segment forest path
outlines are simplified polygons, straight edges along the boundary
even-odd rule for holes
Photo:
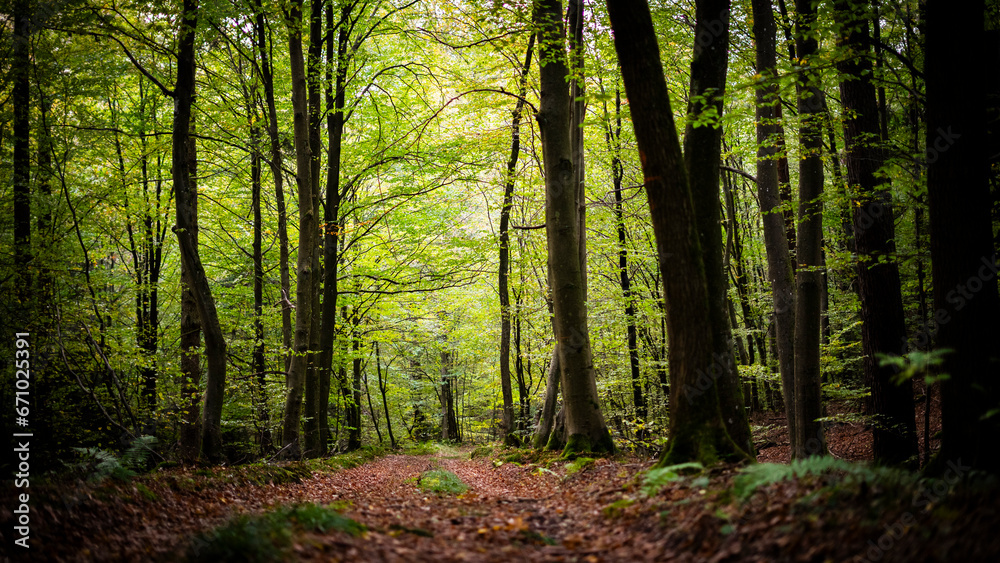
[[[589,471],[601,470],[605,478],[580,480],[577,475],[566,476],[564,466],[555,471],[510,463],[495,464],[490,458],[469,459],[468,451],[446,448],[433,455],[389,455],[349,470],[319,476],[306,486],[301,501],[334,505],[370,529],[363,538],[353,538],[344,533],[310,534],[295,546],[299,559],[394,561],[549,561],[568,560],[597,561],[608,546],[587,532],[591,519],[601,517],[595,498],[581,499],[621,491],[623,481],[632,475],[614,462],[599,460]],[[446,470],[458,476],[470,489],[464,493],[439,495],[420,489],[420,476],[430,470]]]

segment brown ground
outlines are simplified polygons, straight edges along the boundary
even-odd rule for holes
[[[288,559],[310,561],[584,561],[867,561],[866,554],[881,561],[1000,561],[1000,494],[996,489],[969,491],[949,489],[939,501],[928,504],[905,498],[890,486],[835,487],[833,477],[805,478],[764,486],[747,502],[737,502],[727,490],[738,467],[713,468],[709,481],[686,479],[669,484],[651,498],[641,493],[639,473],[650,468],[651,462],[632,459],[599,459],[578,473],[568,474],[566,463],[549,456],[524,465],[487,458],[469,459],[467,450],[446,449],[436,455],[389,455],[352,469],[316,474],[300,483],[258,486],[223,484],[218,471],[209,477],[184,469],[174,469],[138,478],[127,484],[108,484],[83,490],[55,489],[40,491],[33,505],[32,561],[165,561],[182,559],[194,535],[218,526],[237,513],[257,513],[282,504],[309,502],[335,505],[369,529],[361,538],[338,532],[326,534],[296,532]],[[471,488],[460,496],[439,496],[419,490],[417,476],[433,467],[453,471]],[[833,433],[833,452],[856,452],[851,445],[864,440],[847,428]],[[4,521],[10,516],[6,497],[0,511]],[[142,494],[139,484],[155,495],[154,500]],[[199,487],[178,487],[179,483],[202,483]],[[886,530],[898,530],[899,536],[886,536]],[[886,549],[870,552],[880,541]]]

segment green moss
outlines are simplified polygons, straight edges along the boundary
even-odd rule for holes
[[[615,454],[616,448],[608,430],[605,427],[593,441],[590,436],[582,434],[576,434],[570,435],[563,449],[562,457],[568,459],[573,459],[576,455],[584,453],[611,454]]]
[[[469,488],[457,475],[449,471],[443,470],[431,470],[422,473],[418,481],[418,486],[426,492],[437,494],[461,494],[467,491]]]
[[[635,500],[627,498],[622,498],[602,508],[602,512],[606,518],[616,518],[623,515],[625,509],[635,503]]]
[[[595,463],[595,459],[588,457],[578,457],[566,466],[566,470],[567,476],[581,471]]]

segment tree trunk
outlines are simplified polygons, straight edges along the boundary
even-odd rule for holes
[[[196,240],[197,226],[196,207],[191,203],[198,198],[190,174],[188,159],[194,157],[194,143],[189,131],[195,83],[195,49],[194,44],[198,8],[196,0],[185,0],[179,35],[177,82],[174,90],[175,106],[172,139],[173,172],[177,214],[175,231],[178,237],[181,259],[190,276],[190,283],[205,339],[205,353],[207,369],[202,436],[202,454],[211,461],[218,462],[222,456],[221,423],[225,387],[226,347],[208,279],[202,265]]]
[[[821,423],[815,420],[821,417],[820,367],[820,307],[822,276],[822,202],[823,180],[822,143],[823,93],[820,87],[819,69],[810,68],[811,60],[818,50],[815,35],[816,12],[812,0],[796,0],[796,46],[803,70],[797,88],[800,123],[799,137],[802,154],[799,170],[799,199],[796,259],[798,266],[796,271],[795,326],[794,340],[795,360],[795,416],[796,444],[792,453],[794,458],[803,458],[827,453]]]
[[[296,273],[296,310],[292,361],[286,376],[287,395],[284,416],[282,440],[285,458],[299,458],[302,454],[299,439],[299,427],[302,410],[303,392],[308,368],[313,296],[313,256],[316,246],[317,217],[313,204],[313,193],[311,176],[312,160],[309,132],[306,79],[303,59],[301,30],[302,0],[293,0],[287,22],[289,34],[289,45],[294,123],[294,140],[296,155],[296,178],[299,206],[299,243]]]
[[[532,446],[536,449],[542,449],[546,447],[553,429],[558,397],[560,376],[558,346],[558,342],[553,351],[549,364],[546,381],[546,390],[543,401],[538,425],[532,439]]]
[[[312,301],[309,309],[317,314],[311,314],[308,365],[305,376],[304,389],[303,454],[307,457],[319,457],[325,453],[320,437],[320,419],[326,414],[319,409],[320,377],[322,358],[320,343],[322,317],[320,313],[321,273],[319,259],[318,233],[313,238],[314,248],[310,250],[312,269],[310,297]],[[317,221],[320,201],[321,143],[321,95],[320,88],[323,45],[323,1],[312,1],[310,8],[310,39],[307,56],[307,95],[309,111],[309,142],[311,150],[311,167],[310,174],[312,206]]]
[[[328,406],[333,367],[332,362],[337,316],[340,233],[340,207],[342,196],[340,189],[340,167],[344,121],[345,92],[347,68],[348,29],[346,23],[341,24],[337,37],[337,50],[333,50],[333,7],[328,5],[326,14],[328,35],[327,48],[328,74],[333,67],[333,56],[337,60],[334,81],[327,75],[328,85],[326,92],[328,143],[329,154],[327,164],[326,194],[323,231],[324,273],[322,321],[320,340],[321,356],[318,409],[317,415],[320,419],[320,436],[324,449],[329,440],[329,427],[326,413]],[[344,6],[341,13],[341,21],[345,22],[350,14],[350,6]]]
[[[951,376],[941,384],[942,424],[942,446],[927,471],[939,474],[955,464],[1000,473],[1000,450],[995,443],[1000,430],[1000,417],[995,414],[1000,390],[997,357],[1000,346],[1000,307],[996,277],[1000,265],[993,246],[990,207],[985,74],[968,58],[971,53],[985,53],[984,2],[980,0],[959,3],[928,0],[926,6],[926,45],[927,131],[926,144],[933,289],[938,348],[952,351],[944,356],[943,372]]]
[[[588,330],[583,266],[581,262],[579,208],[577,199],[579,177],[574,171],[574,160],[571,130],[572,107],[566,80],[567,70],[561,1],[541,0],[535,4],[535,19],[539,32],[541,102],[537,117],[542,135],[543,157],[546,188],[546,224],[549,262],[552,281],[554,320],[559,356],[568,437],[565,452],[587,451],[613,452],[615,447],[603,418],[597,393]]]
[[[274,96],[273,77],[268,55],[265,31],[266,27],[261,0],[255,0],[255,25],[257,37],[257,50],[260,62],[261,79],[264,90],[268,114],[268,122],[267,129],[270,142],[270,166],[274,183],[278,221],[280,285],[281,289],[282,333],[282,346],[284,353],[289,354],[292,344],[291,297],[289,263],[289,243],[287,231],[287,215],[285,205],[283,185],[283,159],[278,132],[276,104]],[[287,354],[284,369],[288,371],[291,356]]]
[[[777,357],[790,440],[794,452],[796,443],[795,414],[794,344],[795,308],[794,277],[784,216],[780,210],[782,205],[777,156],[782,153],[782,136],[777,128],[780,115],[780,102],[778,86],[775,81],[776,53],[775,41],[776,27],[770,0],[752,0],[753,30],[756,46],[757,73],[763,76],[764,82],[756,89],[756,112],[758,149],[756,171],[758,194],[768,266],[768,280],[771,284]]]
[[[611,161],[613,189],[615,199],[614,210],[618,240],[619,270],[619,281],[623,299],[625,303],[626,339],[629,358],[629,367],[635,416],[641,423],[647,419],[647,407],[643,391],[640,373],[635,305],[632,294],[628,265],[627,234],[624,217],[622,189],[624,171],[621,159],[621,102],[620,89],[615,90],[615,122],[613,126],[606,104],[604,108],[605,140],[611,155]],[[639,433],[638,438],[644,439],[644,433]]]
[[[640,153],[664,288],[669,342],[670,403],[671,411],[668,448],[661,459],[661,465],[695,460],[709,465],[719,459],[746,459],[750,457],[729,436],[720,411],[718,389],[714,382],[721,374],[721,368],[712,361],[713,332],[708,317],[709,299],[693,204],[671,110],[652,19],[647,5],[640,0],[615,0],[607,3],[623,80],[633,115],[633,124]]]
[[[391,448],[396,450],[396,440],[393,433],[390,413],[387,400],[387,390],[388,364],[386,368],[386,379],[383,378],[380,357],[378,340],[373,343],[374,346],[376,365],[379,388],[386,420],[387,431],[390,441]]]
[[[30,141],[30,84],[29,80],[31,61],[30,49],[31,19],[32,13],[27,0],[20,0],[14,14],[14,32],[11,65],[14,145],[13,150],[13,175],[14,257],[17,297],[21,307],[27,312],[31,294],[31,280],[29,264],[32,260],[31,242]]]
[[[691,70],[689,117],[685,132],[683,153],[701,246],[709,301],[708,315],[712,328],[712,356],[722,373],[717,382],[720,406],[728,433],[741,449],[752,453],[752,440],[733,354],[732,331],[727,317],[726,304],[728,283],[723,263],[723,246],[721,230],[719,173],[722,133],[721,123],[728,57],[729,31],[729,0],[696,0],[695,42]],[[709,122],[695,127],[706,115]]]
[[[264,270],[262,246],[262,233],[263,227],[261,205],[261,157],[259,149],[260,131],[258,127],[251,127],[251,141],[252,145],[251,162],[252,208],[253,215],[254,313],[254,336],[255,342],[252,353],[251,370],[256,385],[255,398],[261,455],[267,455],[270,450],[271,435],[269,426],[270,420],[267,403],[265,341],[265,333],[263,321],[263,300]],[[252,111],[249,116],[253,120],[256,116],[256,112]]]
[[[890,366],[880,367],[877,354],[896,354],[906,337],[898,264],[893,260],[896,254],[894,216],[888,184],[881,185],[875,174],[883,164],[882,147],[876,142],[880,135],[879,116],[875,89],[871,81],[872,67],[870,56],[871,42],[868,30],[867,3],[856,0],[838,0],[835,4],[839,19],[845,23],[844,33],[839,42],[841,46],[854,49],[849,58],[838,63],[838,71],[845,77],[840,86],[844,112],[844,135],[848,189],[852,192],[853,228],[857,257],[858,291],[861,303],[863,363],[865,382],[871,393],[866,403],[867,414],[874,417],[873,432],[874,460],[879,463],[898,465],[917,455],[917,447],[912,380],[897,385],[891,380],[895,370]]]
[[[504,184],[504,197],[499,226],[499,267],[498,284],[500,299],[501,317],[500,368],[501,389],[503,400],[503,415],[502,419],[503,439],[505,445],[518,446],[520,441],[515,433],[514,409],[511,382],[510,363],[511,312],[508,286],[509,272],[509,223],[513,200],[516,168],[520,149],[520,124],[527,87],[527,81],[535,38],[533,34],[529,40],[519,80],[519,97],[512,115],[512,137]]]

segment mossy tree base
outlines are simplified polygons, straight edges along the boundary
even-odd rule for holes
[[[603,428],[595,440],[584,434],[574,434],[569,436],[563,449],[562,458],[573,458],[582,453],[597,454],[606,454],[610,455],[615,453],[616,448],[609,432],[606,428]]]
[[[754,462],[755,459],[735,444],[723,427],[714,426],[695,426],[679,430],[670,439],[668,448],[654,467],[658,468],[689,462],[697,462],[707,467],[721,461],[734,463],[745,462]]]

